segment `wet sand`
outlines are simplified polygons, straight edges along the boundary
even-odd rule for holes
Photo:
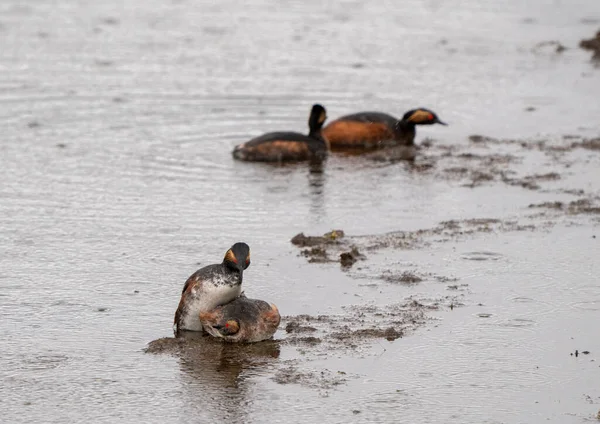
[[[14,423],[82,421],[119,422],[281,422],[559,423],[593,423],[600,409],[598,352],[600,181],[599,70],[579,41],[592,38],[600,26],[596,0],[547,5],[543,2],[486,4],[480,2],[291,4],[277,10],[268,2],[252,2],[241,8],[234,3],[146,2],[4,2],[0,7],[0,122],[4,134],[0,141],[0,332],[4,344],[0,356],[0,417]],[[307,113],[314,101],[326,105],[330,119],[359,110],[381,110],[398,116],[417,105],[433,109],[450,126],[418,128],[414,161],[401,161],[403,150],[367,157],[332,155],[322,167],[261,165],[234,162],[230,153],[234,145],[269,130],[306,130]],[[238,240],[250,244],[253,258],[244,280],[246,295],[276,303],[284,319],[273,341],[246,346],[203,340],[172,340],[171,324],[184,280],[198,267],[221,260],[222,250]],[[330,243],[299,246],[290,243],[294,235],[321,236],[336,228],[344,237],[329,237]]]

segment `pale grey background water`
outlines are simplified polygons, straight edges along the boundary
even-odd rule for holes
[[[450,313],[440,312],[437,324],[391,344],[376,345],[364,355],[333,355],[307,365],[360,375],[332,392],[272,382],[276,362],[299,357],[295,349],[282,348],[278,360],[238,369],[190,368],[176,358],[145,355],[141,350],[150,340],[168,335],[183,280],[200,265],[219,261],[228,246],[241,239],[251,244],[253,263],[244,283],[248,294],[275,302],[284,314],[339,313],[342,305],[399,301],[411,293],[440,293],[444,288],[431,282],[414,287],[362,286],[332,266],[308,266],[288,241],[296,232],[317,233],[336,227],[355,235],[428,227],[446,219],[517,215],[530,202],[557,199],[510,186],[474,190],[408,172],[403,165],[380,166],[334,156],[322,175],[309,174],[304,166],[279,168],[232,162],[232,146],[269,129],[305,129],[310,104],[320,101],[332,117],[370,108],[400,115],[414,106],[432,107],[450,126],[419,129],[418,140],[430,135],[444,143],[465,143],[467,135],[479,133],[500,137],[576,134],[596,137],[600,130],[600,74],[576,43],[593,35],[600,25],[598,0],[506,2],[481,1],[331,2],[135,1],[6,1],[0,4],[0,334],[0,415],[2,422],[270,422],[586,423],[600,408],[598,317],[600,292],[597,282],[599,251],[592,224],[556,227],[548,232],[493,235],[421,251],[390,251],[369,259],[382,267],[409,265],[459,278],[471,288],[471,303]],[[571,176],[580,186],[598,194],[598,158],[590,155],[588,168]],[[496,252],[498,261],[466,261],[463,254],[482,250]],[[538,42],[558,40],[570,49],[557,56],[551,48],[533,49]],[[592,355],[575,359],[568,354],[577,348],[590,350]],[[482,309],[492,317],[477,318]]]

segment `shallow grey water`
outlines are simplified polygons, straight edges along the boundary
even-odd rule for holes
[[[437,313],[439,320],[405,339],[379,342],[360,354],[335,353],[303,365],[310,370],[339,370],[357,377],[334,389],[276,384],[271,378],[281,362],[302,358],[291,346],[238,355],[214,346],[198,354],[198,362],[142,353],[147,342],[170,334],[172,317],[184,279],[201,265],[219,261],[228,246],[241,239],[251,244],[253,263],[244,283],[248,294],[274,302],[285,315],[340,313],[342,305],[396,302],[412,294],[437,295],[446,287],[432,282],[410,287],[364,285],[332,266],[307,265],[288,241],[296,232],[320,233],[336,227],[356,235],[425,228],[447,219],[518,216],[525,205],[558,197],[514,187],[466,188],[410,172],[404,164],[387,166],[332,156],[322,173],[310,173],[306,166],[275,167],[233,162],[229,153],[234,145],[269,129],[305,129],[308,110],[317,101],[327,106],[331,118],[351,111],[377,109],[398,115],[415,106],[431,107],[451,126],[419,129],[418,138],[433,137],[446,144],[463,143],[473,132],[502,137],[558,136],[566,134],[597,136],[600,130],[599,73],[576,43],[596,32],[600,19],[596,0],[556,2],[379,2],[252,2],[242,7],[234,2],[3,2],[0,9],[0,286],[2,352],[0,356],[0,414],[3,422],[142,422],[209,421],[256,422],[371,421],[486,423],[584,422],[600,409],[597,322],[600,294],[594,221],[558,226],[546,232],[491,235],[417,251],[387,251],[369,258],[372,269],[415,267],[458,278],[470,288],[466,307]],[[585,168],[575,170],[564,183],[598,194],[598,157],[591,155]],[[570,48],[561,54],[535,44],[556,39]],[[537,169],[544,160],[532,154],[524,168]],[[496,260],[468,260],[481,251],[492,252]],[[591,356],[570,357],[575,349],[592,351]]]

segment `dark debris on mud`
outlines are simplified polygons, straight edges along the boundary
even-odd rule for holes
[[[283,367],[277,370],[272,378],[276,383],[284,385],[291,384],[295,384],[310,388],[322,390],[329,390],[346,383],[348,375],[343,371],[332,371],[328,369],[316,370],[311,370],[301,369],[297,361],[291,360],[284,363]]]
[[[600,214],[600,204],[593,203],[591,199],[584,198],[569,202],[556,201],[550,202],[545,202],[538,204],[530,204],[528,208],[538,208],[552,210],[567,215],[582,215],[580,214],[595,215]]]
[[[584,49],[589,50],[593,52],[592,60],[600,61],[600,31],[598,31],[594,37],[589,39],[585,39],[581,40],[579,46]]]
[[[381,279],[387,282],[395,283],[408,284],[414,284],[422,282],[424,279],[423,277],[411,271],[406,271],[399,274],[395,274],[390,271],[387,271],[382,274]]]
[[[343,230],[333,230],[321,236],[307,236],[302,233],[298,234],[291,239],[291,243],[300,247],[307,247],[299,253],[303,256],[307,257],[310,263],[326,263],[339,262],[343,268],[349,268],[359,260],[365,259],[365,256],[360,252],[356,246],[349,244]]]
[[[355,236],[346,236],[333,244],[326,241],[320,245],[311,247],[311,249],[301,251],[301,255],[308,257],[309,262],[323,262],[318,258],[330,258],[348,250],[353,255],[360,255],[361,260],[365,258],[361,252],[375,252],[382,249],[398,249],[407,250],[424,248],[434,243],[453,241],[479,233],[494,233],[514,231],[530,231],[537,228],[533,223],[523,224],[513,219],[479,218],[478,219],[450,220],[441,222],[433,228],[410,231],[398,231],[377,235]],[[381,277],[383,280],[390,281],[409,282],[419,282],[414,279],[412,281],[408,275],[396,277],[384,273]],[[337,262],[330,259],[328,262]],[[319,237],[311,237],[312,240]]]
[[[488,217],[446,220],[430,228],[407,231],[395,231],[383,234],[353,236],[341,230],[334,230],[321,236],[308,236],[302,233],[292,238],[292,242],[309,262],[340,263],[352,278],[369,279],[369,285],[376,285],[375,280],[390,284],[415,285],[434,280],[445,283],[445,294],[435,299],[407,298],[404,302],[385,306],[363,305],[345,307],[341,315],[295,316],[282,317],[282,323],[287,335],[280,343],[296,348],[306,361],[337,355],[370,354],[379,346],[385,349],[385,344],[395,342],[433,320],[431,312],[442,309],[450,311],[465,304],[470,291],[468,284],[455,283],[456,279],[425,273],[412,269],[372,269],[370,262],[347,270],[357,261],[385,249],[402,250],[424,249],[435,243],[455,242],[482,234],[488,235],[509,232],[545,230],[562,221],[560,217],[588,215],[600,215],[600,199],[588,194],[582,188],[564,187],[570,167],[584,156],[577,152],[583,149],[592,152],[600,151],[600,138],[585,138],[577,136],[566,136],[549,140],[505,140],[473,134],[466,145],[441,145],[432,140],[424,140],[415,160],[406,164],[408,171],[447,181],[454,181],[466,188],[475,188],[484,185],[501,185],[548,193],[577,196],[576,200],[564,200],[522,205],[522,211],[511,217]],[[277,381],[330,389],[344,382],[337,374],[300,371],[295,365],[279,370]],[[467,260],[496,260],[499,256],[491,252],[470,252],[463,255]],[[541,157],[540,165],[531,173],[529,164],[534,154]]]
[[[568,171],[574,162],[573,154],[579,150],[600,151],[600,137],[586,138],[578,136],[566,135],[561,138],[551,138],[524,140],[514,139],[501,139],[480,135],[470,135],[468,144],[440,144],[431,139],[423,144],[418,157],[410,167],[412,171],[447,181],[455,181],[468,188],[501,184],[520,187],[530,190],[553,191],[555,186],[563,179],[563,173]],[[542,154],[542,165],[538,167],[537,172],[529,174],[524,173],[528,168],[523,165],[532,154]]]
[[[304,315],[282,317],[287,335],[283,343],[301,348],[320,346],[320,354],[336,354],[343,351],[352,351],[357,352],[362,347],[377,339],[393,341],[415,331],[418,328],[424,325],[431,319],[426,313],[463,305],[462,299],[464,295],[453,295],[430,299],[426,299],[410,297],[403,302],[384,306],[371,305],[352,305],[343,307],[344,315],[320,315],[316,316]]]

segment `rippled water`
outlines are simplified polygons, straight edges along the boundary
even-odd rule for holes
[[[278,167],[234,162],[229,154],[234,145],[267,130],[290,129],[305,131],[308,111],[314,101],[326,105],[330,118],[368,108],[400,115],[416,105],[429,107],[451,126],[419,128],[418,139],[430,136],[448,144],[464,143],[468,134],[481,133],[502,137],[574,134],[597,136],[600,129],[599,74],[576,44],[596,32],[600,23],[597,0],[508,2],[475,1],[341,2],[223,2],[159,1],[4,1],[0,6],[0,332],[0,414],[3,422],[174,422],[178,421],[285,422],[432,422],[483,423],[584,422],[600,409],[597,322],[600,305],[598,246],[591,223],[576,227],[560,226],[546,232],[494,235],[417,251],[391,251],[374,256],[371,263],[382,268],[408,262],[438,273],[452,275],[469,284],[472,300],[466,307],[438,313],[435,324],[395,343],[376,344],[366,356],[331,356],[309,365],[360,376],[334,391],[279,384],[270,379],[278,363],[300,358],[294,349],[269,345],[242,352],[210,344],[190,360],[142,353],[150,340],[168,335],[183,281],[199,266],[219,261],[227,247],[241,239],[252,246],[253,263],[244,283],[248,294],[276,303],[284,315],[338,313],[342,305],[399,300],[413,293],[437,293],[441,288],[433,283],[409,287],[361,285],[334,267],[309,265],[288,242],[292,235],[342,228],[349,234],[369,234],[429,227],[447,219],[509,215],[544,195],[506,186],[475,190],[412,173],[406,166],[366,163],[357,158],[331,157],[323,172],[311,172],[305,165]],[[569,49],[560,54],[535,44],[557,39]],[[598,193],[598,180],[588,180],[585,189]],[[591,356],[570,357],[575,349],[592,351]],[[593,170],[599,158],[590,157]]]

